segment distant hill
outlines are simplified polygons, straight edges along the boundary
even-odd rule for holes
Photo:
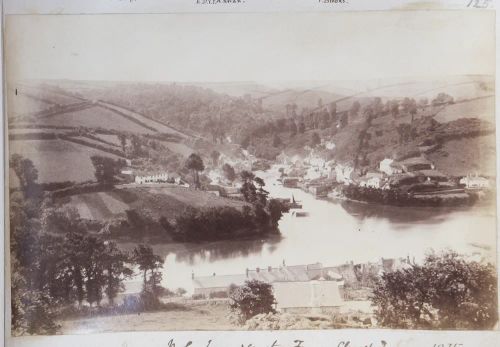
[[[257,157],[273,159],[281,152],[307,154],[306,146],[311,146],[313,133],[317,133],[323,141],[334,143],[334,150],[319,149],[326,157],[363,169],[375,168],[378,162],[385,157],[398,157],[423,151],[444,164],[455,152],[447,143],[454,140],[457,151],[475,147],[481,137],[492,133],[494,129],[494,79],[487,76],[453,76],[441,79],[393,79],[372,81],[263,83],[245,82],[217,83],[155,83],[80,81],[25,81],[9,89],[8,115],[12,135],[17,132],[17,143],[22,132],[46,132],[58,136],[84,128],[95,136],[107,136],[113,147],[109,150],[109,143],[94,143],[87,139],[84,145],[89,145],[92,150],[107,151],[112,154],[122,150],[117,136],[121,133],[129,135],[128,147],[133,136],[139,136],[148,159],[146,167],[158,167],[163,160],[162,148],[178,158],[169,162],[177,161],[179,166],[191,152],[199,152],[208,161],[212,150],[216,150],[229,157],[239,158],[236,148],[241,146]],[[411,98],[418,105],[416,113],[412,115],[401,106],[405,98]],[[385,109],[368,121],[366,111],[376,101]],[[433,100],[440,93],[450,96],[454,101],[434,104]],[[40,142],[40,148],[53,149],[54,156],[62,151]],[[397,115],[391,115],[390,103],[399,104]],[[331,104],[335,100],[336,114],[332,114]],[[347,123],[339,127],[342,116]],[[465,163],[460,171],[468,170]],[[300,132],[301,122],[306,126]],[[471,170],[478,165],[471,165]]]

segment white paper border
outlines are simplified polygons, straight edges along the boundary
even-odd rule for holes
[[[10,322],[6,322],[0,329],[0,333],[5,336],[4,345],[20,347],[29,346],[51,347],[62,346],[115,346],[124,347],[147,346],[181,347],[189,345],[195,347],[207,346],[208,341],[212,340],[210,347],[261,347],[272,346],[276,340],[279,347],[290,347],[297,346],[299,341],[303,341],[299,346],[360,347],[382,347],[381,340],[387,342],[387,347],[397,346],[404,347],[489,347],[500,346],[500,331],[471,332],[457,331],[412,331],[371,329],[367,330],[352,329],[312,331],[279,331],[249,332],[237,331],[225,332],[221,331],[205,332],[144,332],[110,333],[83,335],[45,336],[10,338]],[[1,24],[3,37],[3,14],[86,14],[109,13],[175,13],[196,12],[200,13],[227,12],[318,12],[372,10],[423,10],[456,9],[485,10],[474,8],[474,4],[492,11],[496,8],[496,0],[456,0],[434,1],[384,0],[347,0],[347,4],[322,3],[318,0],[244,0],[243,4],[229,5],[197,4],[197,0],[30,0],[3,0]],[[4,297],[4,270],[3,265],[0,270],[0,294]],[[2,199],[0,203],[0,222],[4,225],[5,212]],[[0,318],[4,319],[6,306],[4,300],[0,300]],[[497,172],[500,167],[498,157],[500,142],[497,136]],[[3,122],[0,126],[0,136],[5,140]],[[497,264],[500,264],[499,246],[497,241]],[[496,33],[498,38],[499,30],[499,21],[497,16],[496,21]],[[0,163],[4,164],[4,151],[0,152]],[[500,200],[497,194],[497,216],[499,211]],[[496,106],[496,121],[499,125],[498,107]],[[0,247],[3,252],[4,238],[0,239]],[[1,185],[0,192],[4,194],[4,185]],[[496,71],[497,91],[499,75]],[[497,174],[497,188],[500,184],[500,180]],[[500,46],[497,39],[496,43],[497,51]],[[0,49],[3,59],[3,44]],[[3,67],[0,73],[3,82]],[[499,97],[497,93],[496,105],[498,105]],[[1,103],[3,111],[3,97]]]

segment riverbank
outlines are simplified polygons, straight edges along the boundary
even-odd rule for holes
[[[453,249],[465,254],[478,253],[480,257],[495,259],[494,247],[487,247],[495,244],[496,217],[494,207],[484,208],[481,202],[473,206],[459,207],[403,207],[330,199],[318,199],[302,190],[284,187],[278,183],[279,173],[277,169],[254,173],[264,179],[271,198],[295,199],[303,206],[302,211],[310,213],[308,217],[298,218],[291,213],[285,213],[279,223],[280,235],[199,243],[152,243],[154,251],[165,259],[162,285],[174,291],[180,287],[193,293],[192,274],[196,276],[243,274],[246,268],[259,268],[276,267],[285,262],[290,265],[311,264],[319,262],[326,265],[349,262],[364,263],[381,258],[410,258],[422,259],[429,250]],[[129,249],[134,247],[133,241],[124,243],[120,246]],[[140,289],[140,277],[136,286],[130,288],[130,293]]]

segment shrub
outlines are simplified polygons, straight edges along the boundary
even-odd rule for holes
[[[439,255],[435,254],[428,255],[422,265],[413,265],[409,268],[384,274],[374,290],[372,302],[375,307],[375,315],[380,325],[391,328],[414,329],[492,329],[498,320],[497,303],[497,280],[495,267],[490,264],[485,265],[474,261],[468,261],[463,257],[454,252],[448,251]]]

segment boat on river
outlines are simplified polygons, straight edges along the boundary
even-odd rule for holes
[[[293,195],[292,196],[292,201],[289,206],[291,210],[292,209],[302,209],[302,204],[300,204],[300,201],[296,201]]]
[[[298,212],[294,212],[296,217],[305,217],[309,216],[309,213],[304,211],[296,211]]]

